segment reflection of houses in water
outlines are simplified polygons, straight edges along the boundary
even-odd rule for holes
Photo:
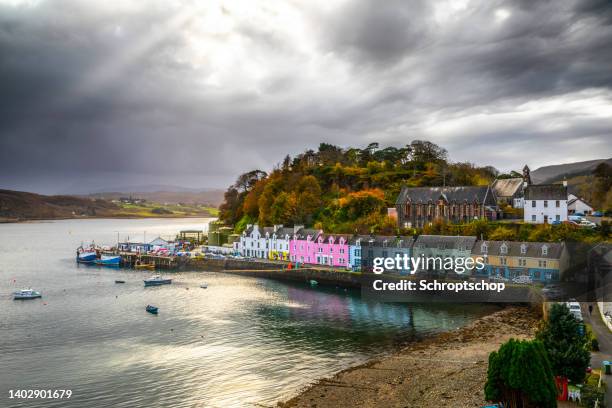
[[[306,318],[310,318],[314,315],[318,316],[322,316],[336,320],[350,321],[349,312],[347,302],[347,298],[324,292],[307,288],[289,287],[287,291],[288,300],[298,303],[307,307],[298,307],[290,309],[295,317]]]

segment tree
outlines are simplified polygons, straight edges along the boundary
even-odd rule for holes
[[[295,194],[289,194],[285,192],[281,192],[276,198],[273,203],[270,210],[270,216],[272,224],[283,224],[294,220],[296,215],[296,208],[297,204]]]
[[[485,388],[485,398],[490,401],[503,402],[505,407],[514,408],[529,408],[533,407],[552,408],[557,406],[556,397],[557,393],[552,369],[545,349],[542,343],[538,341],[520,341],[512,339],[503,344],[497,352],[492,352],[489,357],[489,363]]]
[[[575,383],[581,383],[584,379],[590,360],[586,336],[581,335],[579,331],[578,323],[565,304],[553,304],[549,312],[549,316],[541,330],[537,333],[536,338],[541,341],[548,353],[554,374],[565,377]]]
[[[317,180],[314,176],[304,176],[298,184],[296,194],[297,192],[296,216],[297,222],[311,223],[314,213],[321,207],[321,188]]]
[[[512,229],[507,227],[499,226],[492,231],[489,235],[489,240],[506,241],[516,240],[516,232]]]
[[[224,193],[224,202],[220,205],[219,210],[219,218],[223,221],[230,225],[235,224],[242,216],[242,205],[239,193],[237,189],[232,186]]]
[[[447,157],[447,153],[446,149],[440,147],[432,142],[419,140],[411,141],[410,147],[411,155],[413,161],[421,163],[431,163],[441,161],[446,161]]]
[[[267,173],[263,171],[259,170],[254,170],[242,174],[238,177],[233,187],[240,191],[245,192],[251,189],[258,181],[267,177]]]

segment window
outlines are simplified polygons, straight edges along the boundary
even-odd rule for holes
[[[356,257],[360,257],[361,255],[361,249],[356,249],[355,251],[355,255]]]
[[[519,258],[518,262],[519,264],[519,266],[524,267],[526,266],[526,259],[522,258]]]
[[[557,208],[561,207],[560,206],[560,201],[558,200],[557,199],[555,203]]]
[[[340,254],[344,254],[345,252],[344,248],[340,248],[339,251]]]
[[[532,202],[532,208],[535,208],[536,206],[536,202],[534,199]]]
[[[542,248],[542,255],[547,255],[548,251],[548,247],[547,245],[543,245]]]
[[[321,247],[319,247],[318,250],[319,253],[322,253],[323,252],[323,248]]]
[[[521,244],[520,250],[521,254],[526,254],[527,249],[527,245],[525,244]]]
[[[546,260],[539,260],[538,262],[538,266],[542,268],[546,268],[547,264]]]
[[[500,253],[505,254],[507,253],[508,248],[506,244],[505,243],[501,245],[500,249]]]
[[[536,222],[536,215],[532,215],[532,222]]]
[[[500,257],[500,264],[503,265],[507,265],[507,259],[504,257]]]
[[[488,249],[488,247],[486,243],[482,243],[481,246],[481,252],[485,254],[487,253]]]
[[[334,247],[330,246],[329,251],[331,254],[333,252],[333,248]]]
[[[558,213],[555,217],[556,222],[557,221],[560,221],[560,216]]]
[[[544,200],[543,204],[544,202],[544,208],[547,208],[548,206],[548,201],[546,200]]]

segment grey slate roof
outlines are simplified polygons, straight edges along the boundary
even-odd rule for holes
[[[511,197],[518,193],[521,189],[523,184],[523,178],[510,178],[508,179],[496,179],[492,185],[492,189],[493,189],[497,197]]]
[[[450,202],[476,202],[492,205],[496,205],[496,199],[489,186],[472,186],[450,187],[411,187],[403,186],[396,201],[396,205],[404,204],[405,202],[410,201],[415,203],[420,202],[425,203],[430,201],[435,202],[441,197]]]
[[[300,228],[295,235],[297,236],[297,239],[304,240],[306,239],[308,235],[311,235],[313,241],[317,238],[320,233],[320,231],[316,229]]]
[[[529,185],[525,190],[525,200],[567,200],[567,187],[560,184],[542,184],[540,185]]]
[[[417,239],[414,246],[415,248],[424,249],[444,249],[471,250],[477,238],[473,236],[451,236],[429,235],[420,235]]]
[[[503,241],[477,241],[474,245],[472,251],[472,255],[488,255],[518,257],[542,258],[551,259],[558,259],[561,257],[563,250],[563,244],[559,243],[527,242]],[[504,244],[506,244],[507,252],[502,254],[501,249]],[[542,248],[544,245],[548,248],[547,253],[543,255]],[[521,247],[524,245],[525,253],[521,253]],[[486,251],[484,251],[483,244],[486,244]]]

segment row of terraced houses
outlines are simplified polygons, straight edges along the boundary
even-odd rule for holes
[[[558,281],[568,265],[567,249],[563,243],[520,242],[498,241],[480,241],[471,236],[445,236],[421,235],[416,238],[412,237],[397,236],[329,234],[321,230],[305,228],[301,225],[290,228],[279,225],[261,228],[257,225],[248,225],[238,241],[234,245],[235,252],[249,258],[287,261],[297,265],[315,265],[340,268],[355,271],[371,271],[374,258],[383,257],[394,257],[398,255],[454,258],[483,257],[485,269],[472,271],[478,276],[493,278],[512,279],[521,276],[529,276],[532,280],[544,282]],[[405,274],[409,271],[398,271]]]

